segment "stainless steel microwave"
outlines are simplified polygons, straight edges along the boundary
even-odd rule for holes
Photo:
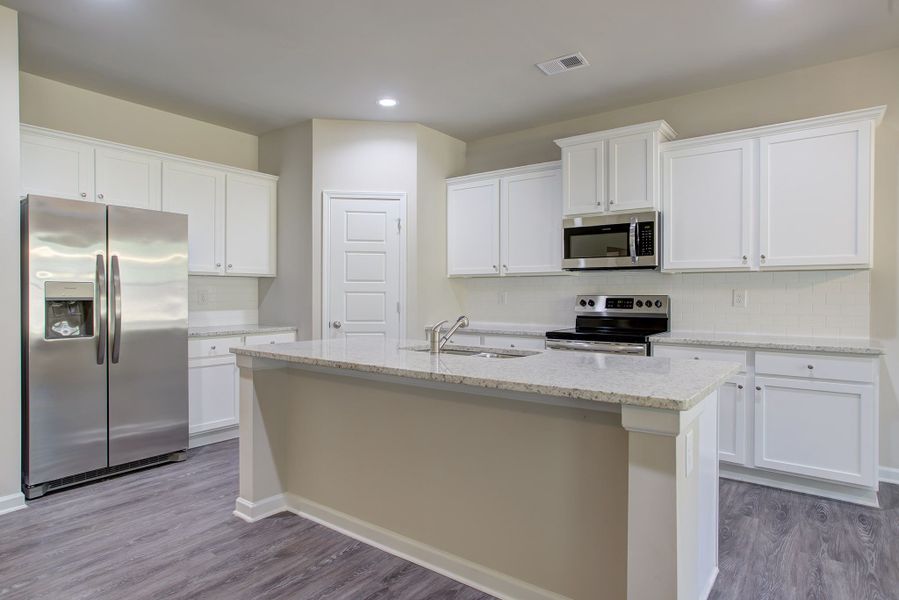
[[[659,224],[659,213],[654,211],[634,214],[619,214],[570,218],[563,219],[563,232],[564,242],[562,268],[566,270],[631,269],[654,269],[660,265]]]

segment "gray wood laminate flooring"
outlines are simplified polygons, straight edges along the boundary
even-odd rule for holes
[[[190,460],[54,494],[30,503],[27,510],[0,516],[0,598],[97,599],[168,599],[425,600],[489,600],[489,596],[294,515],[281,514],[251,525],[231,516],[237,491],[237,442],[231,441],[190,451]],[[716,600],[794,599],[815,600],[899,600],[899,486],[882,486],[880,511],[753,485],[722,480],[721,489],[720,574],[711,597]]]

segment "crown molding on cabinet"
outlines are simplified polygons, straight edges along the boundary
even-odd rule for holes
[[[627,126],[563,138],[554,141],[561,148],[609,139],[642,133],[658,131],[664,139],[662,141],[672,140],[678,135],[668,122],[664,120],[659,120],[650,122]]]
[[[509,168],[486,172],[482,172],[454,177],[446,179],[446,184],[457,184],[477,181],[481,181],[485,179],[498,178],[544,171],[561,167],[561,161],[557,160],[516,167]]]
[[[175,160],[200,166],[226,170],[230,172],[249,175],[256,177],[266,178],[275,181],[279,180],[278,176],[233,166],[183,156],[115,142],[68,132],[41,127],[20,122],[20,127],[23,132],[29,132],[71,140],[76,140],[96,146],[136,152],[156,157],[161,160]]]
[[[792,132],[811,128],[836,125],[869,120],[873,120],[875,128],[881,123],[886,109],[885,105],[782,123],[761,126],[684,139],[665,142],[661,144],[661,151],[667,151],[720,142],[728,142]]]

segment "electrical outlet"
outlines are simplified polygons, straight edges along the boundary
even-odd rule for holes
[[[197,290],[197,306],[205,306],[209,304],[209,298],[210,294],[208,289],[202,288]]]
[[[748,304],[748,293],[746,290],[738,289],[733,289],[732,304],[734,307],[741,308],[746,308]]]
[[[693,470],[695,461],[694,452],[694,433],[692,429],[686,433],[685,437],[686,453],[685,451],[686,465],[686,476],[690,476]]]

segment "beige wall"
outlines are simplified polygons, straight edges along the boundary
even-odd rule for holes
[[[0,512],[21,500],[21,483],[20,350],[19,263],[19,147],[18,46],[17,13],[0,5],[0,247],[0,273],[4,275],[5,284],[0,292],[0,393]]]
[[[658,119],[666,119],[683,138],[886,104],[885,120],[876,133],[875,232],[875,268],[869,272],[778,275],[770,274],[686,275],[673,278],[662,274],[541,278],[537,280],[469,280],[458,287],[463,309],[482,319],[480,311],[492,320],[556,321],[566,313],[573,293],[639,287],[637,291],[676,290],[708,298],[700,306],[674,292],[675,325],[748,331],[767,325],[781,327],[787,332],[844,335],[869,333],[884,342],[887,352],[881,372],[881,465],[899,469],[899,287],[897,204],[899,200],[899,49],[895,49],[702,92],[486,138],[468,144],[466,172],[475,172],[558,159],[561,153],[552,141],[556,138]],[[750,289],[748,312],[740,313],[727,306],[730,287]],[[805,299],[799,309],[806,314],[787,315],[795,288]],[[827,305],[828,292],[840,296],[836,315]],[[497,299],[501,291],[509,291],[510,307],[498,305]],[[527,308],[517,306],[520,299]]]
[[[23,72],[20,75],[21,121],[25,123],[116,142],[228,165],[255,170],[258,162],[258,140],[256,136],[83,89]]]
[[[259,318],[261,323],[286,324],[297,326],[298,339],[310,339],[312,335],[312,159],[312,120],[298,125],[268,133],[260,137],[259,148],[260,171],[280,175],[278,186],[278,274],[277,278],[263,278],[259,280]]]
[[[268,435],[268,444],[253,445],[254,453],[272,452],[282,490],[568,598],[596,599],[596,590],[603,590],[608,598],[626,597],[628,482],[628,437],[619,414],[559,407],[345,376],[281,369],[252,372],[262,424],[252,435]],[[247,469],[244,473],[258,482],[273,480]],[[666,438],[668,455],[673,451],[673,438]],[[241,399],[242,412],[254,405]],[[256,491],[248,485],[241,496]]]

